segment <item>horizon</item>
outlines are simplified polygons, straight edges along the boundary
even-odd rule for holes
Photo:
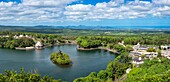
[[[81,25],[90,26],[170,26],[170,1],[166,0],[96,0],[92,1],[88,0],[64,0],[62,1],[56,0],[7,0],[0,0],[0,25],[15,26],[35,26],[39,25],[56,26],[77,26]]]
[[[92,26],[88,25],[0,25],[0,27],[5,26],[6,27],[10,26],[11,27],[18,27],[16,26],[21,27],[61,27],[59,26],[64,27],[80,27],[78,26],[83,27],[83,26],[86,27],[114,27],[112,28],[117,27],[170,27],[170,25],[166,26],[160,26],[162,25],[156,26],[148,26],[150,25],[146,26],[109,26],[95,25],[90,25]]]

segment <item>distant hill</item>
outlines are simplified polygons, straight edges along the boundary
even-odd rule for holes
[[[114,34],[126,34],[127,32],[132,34],[141,33],[141,34],[152,33],[152,34],[155,33],[159,32],[160,33],[168,33],[169,35],[170,31],[170,26],[112,26],[114,27],[108,26],[87,26],[83,25],[75,26],[48,26],[44,25],[30,26],[10,26],[0,25],[0,31],[4,31],[21,32],[31,32],[40,33],[61,34],[65,34],[67,35],[68,33],[76,35],[79,34],[95,34],[99,35],[100,33],[103,34],[106,32],[108,33],[109,32],[114,32]]]

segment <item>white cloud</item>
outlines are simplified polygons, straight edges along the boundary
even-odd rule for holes
[[[14,2],[0,2],[0,7],[11,7],[17,3]]]
[[[157,4],[145,1],[132,1],[126,4],[121,4],[123,0],[114,0],[107,3],[105,2],[101,3],[97,3],[97,4],[93,6],[83,5],[81,3],[81,7],[76,11],[72,12],[72,10],[73,9],[78,7],[79,5],[79,4],[68,6],[72,8],[72,9],[69,9],[66,7],[65,15],[66,13],[70,13],[72,14],[67,14],[67,18],[71,18],[69,17],[70,15],[72,19],[70,20],[80,21],[81,19],[84,20],[94,20],[111,19],[117,19],[134,18],[138,18],[145,17],[149,15],[156,16],[165,16],[170,15],[170,11],[169,6],[163,6],[163,8],[161,7]],[[85,12],[83,11],[87,9],[89,10]],[[73,14],[74,16],[74,18],[73,19]],[[82,13],[83,12],[85,13]]]
[[[170,7],[168,6],[162,6],[164,7],[155,8],[155,10],[152,10],[153,17],[154,16],[166,16],[170,15]]]
[[[24,22],[31,21],[49,21],[53,20],[52,21],[56,20],[57,21],[61,21],[65,6],[68,4],[69,4],[73,2],[78,0],[22,0],[22,3],[10,2],[0,2],[0,21],[5,21],[3,20],[10,21],[22,21],[20,22],[26,21]]]
[[[155,4],[162,5],[170,5],[170,0],[153,0],[154,5]]]
[[[55,6],[61,7],[61,6],[69,4],[77,0],[23,0],[22,3],[24,5],[36,7],[57,7]]]
[[[14,21],[26,22],[30,21],[35,22],[48,22],[67,21],[74,21],[93,20],[113,19],[117,19],[134,18],[145,17],[149,15],[154,16],[169,16],[170,14],[170,1],[168,0],[153,0],[153,3],[145,1],[132,1],[126,4],[122,4],[124,3],[124,0],[111,0],[111,1],[107,3],[105,2],[101,3],[97,3],[96,5],[87,4],[87,5],[82,4],[68,5],[69,4],[76,1],[83,1],[81,0],[22,0],[22,3],[10,2],[0,2],[0,21]]]
[[[78,4],[74,5],[68,6],[67,5],[66,10],[73,11],[87,11],[92,10],[90,9],[94,6],[90,5],[85,5],[81,4]]]
[[[141,1],[138,3],[134,2],[130,2],[130,3],[124,5],[120,4],[119,4],[116,2],[111,1],[107,3],[105,2],[101,3],[97,3],[95,6],[89,5],[91,6],[87,5],[82,5],[81,3],[81,7],[78,6],[80,6],[79,4],[68,6],[73,9],[68,9],[68,7],[66,7],[65,15],[67,13],[73,13],[71,14],[67,14],[67,17],[68,19],[70,15],[72,18],[73,14],[76,22],[77,19],[79,21],[80,16],[84,17],[82,18],[83,20],[87,19],[85,20],[96,19],[100,20],[105,19],[116,19],[133,18],[144,17],[148,15],[152,9],[153,6],[152,5],[150,2],[145,2]],[[79,9],[73,12],[71,11],[75,8],[79,8]],[[84,13],[81,12],[85,12],[83,11],[87,9],[89,10]],[[75,12],[76,14],[76,15],[74,14]],[[78,17],[75,17],[76,16]]]

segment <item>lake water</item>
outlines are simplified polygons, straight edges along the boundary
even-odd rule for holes
[[[0,50],[0,72],[4,74],[4,70],[10,70],[14,69],[15,70],[19,70],[23,67],[27,73],[35,70],[37,70],[40,75],[41,73],[41,76],[47,75],[52,77],[56,79],[61,79],[70,82],[72,82],[75,78],[87,76],[90,72],[97,72],[106,68],[108,63],[116,57],[114,54],[107,51],[102,50],[84,51],[77,51],[76,49],[76,45],[59,45],[61,46],[57,46],[46,48],[42,50],[26,50],[28,51],[20,50],[1,49]],[[53,52],[57,52],[60,50],[68,54],[73,62],[72,66],[68,67],[63,66],[59,66],[52,63],[50,59],[50,54]]]

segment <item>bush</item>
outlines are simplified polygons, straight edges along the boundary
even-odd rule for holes
[[[156,52],[156,49],[155,49],[151,47],[149,48],[148,48],[147,52]]]
[[[169,72],[170,66],[169,67],[170,62],[169,59],[165,58],[160,58],[160,60],[158,59],[149,60],[145,60],[145,63],[140,66],[140,68],[133,68],[129,74],[128,75],[127,80],[126,78],[125,82],[170,82],[170,78],[167,77],[170,77],[170,70]]]
[[[56,52],[52,53],[50,58],[52,62],[56,64],[67,65],[71,63],[72,62],[68,55],[64,53],[63,54],[60,50],[59,52]]]
[[[5,71],[5,73],[4,74],[0,74],[0,82],[62,82],[62,80],[56,80],[50,77],[46,76],[45,76],[41,78],[41,77],[38,73],[34,72],[36,73],[27,73],[23,70],[25,69],[21,69],[21,71],[20,72],[12,71],[8,71],[10,70]]]
[[[115,44],[114,47],[114,49],[118,51],[119,52],[125,52],[125,47],[121,45]]]

